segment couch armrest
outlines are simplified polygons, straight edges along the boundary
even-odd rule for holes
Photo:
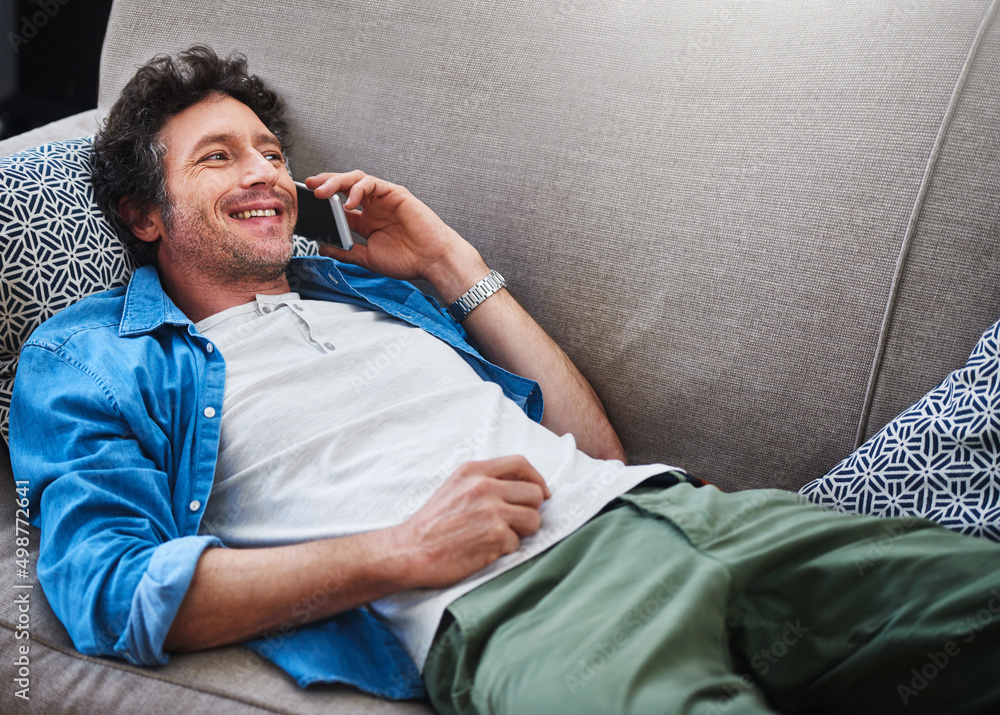
[[[96,108],[55,121],[30,131],[9,138],[0,142],[0,157],[7,156],[29,148],[50,142],[59,141],[94,134],[98,129],[99,122],[104,113]]]

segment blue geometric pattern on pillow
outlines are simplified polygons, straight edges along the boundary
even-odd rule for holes
[[[913,406],[907,409],[826,475],[802,487],[798,492],[816,503],[843,511],[882,516],[909,515],[928,518],[958,532],[1000,541],[1000,321],[985,332],[964,367],[951,373],[944,381]]]
[[[10,398],[20,349],[31,332],[47,318],[85,296],[109,288],[126,284],[134,266],[127,252],[93,200],[90,161],[93,138],[87,137],[40,146],[0,159],[0,341],[0,433],[6,442]],[[319,248],[313,241],[295,236],[294,253],[315,255]]]
[[[55,313],[90,293],[127,282],[132,266],[112,228],[103,218],[93,199],[90,177],[91,142],[88,138],[39,146],[0,160],[0,243],[3,259],[0,269],[0,302],[3,306],[0,327],[0,420],[5,440],[11,388],[20,347],[37,325]]]

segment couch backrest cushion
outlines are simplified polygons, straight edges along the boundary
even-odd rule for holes
[[[106,109],[136,67],[156,53],[177,51],[199,42],[248,54],[252,68],[285,94],[298,141],[291,158],[301,173],[359,168],[408,186],[474,243],[595,385],[634,460],[677,463],[725,487],[772,485],[794,488],[823,473],[883,423],[961,364],[1000,308],[997,270],[1000,41],[996,0],[873,3],[868,0],[671,2],[538,0],[352,3],[176,0],[170,3],[116,2],[104,49],[100,105]]]

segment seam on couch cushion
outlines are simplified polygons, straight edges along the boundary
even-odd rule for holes
[[[141,669],[107,659],[93,657],[85,655],[73,649],[68,649],[61,645],[39,637],[32,633],[31,642],[33,646],[40,645],[74,659],[86,662],[94,666],[105,667],[127,673],[136,677],[152,679],[165,684],[194,692],[235,702],[264,711],[278,713],[282,715],[293,715],[293,711],[278,710],[258,702],[243,698],[237,697],[230,693],[201,686],[196,686],[169,678],[164,677],[152,670]],[[5,621],[0,621],[0,628],[13,634],[15,630],[11,624]]]
[[[887,346],[889,334],[898,298],[900,285],[906,263],[941,149],[947,137],[949,128],[964,87],[981,45],[995,15],[1000,0],[994,0],[987,9],[968,52],[957,80],[931,150],[900,248],[888,295],[859,420],[853,449],[857,449],[864,443],[879,377]]]

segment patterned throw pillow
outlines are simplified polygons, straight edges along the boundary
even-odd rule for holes
[[[6,442],[10,399],[20,348],[30,334],[42,321],[86,295],[126,283],[134,266],[125,249],[95,203],[90,179],[92,138],[88,137],[40,146],[0,159],[0,357],[0,432]],[[295,236],[295,254],[316,254],[319,250],[314,242]]]
[[[816,503],[844,511],[882,516],[908,515],[928,518],[956,531],[1000,541],[1000,321],[984,333],[965,366],[951,373],[944,381],[913,406],[906,410],[826,475],[805,485],[799,492]]]

